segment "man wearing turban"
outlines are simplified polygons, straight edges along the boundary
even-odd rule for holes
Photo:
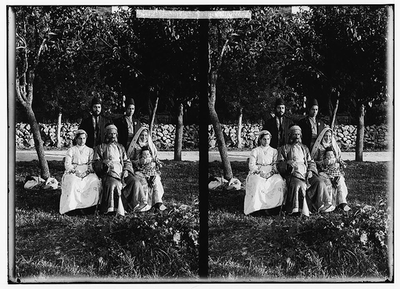
[[[308,216],[309,210],[320,211],[326,211],[330,207],[329,200],[328,191],[324,182],[318,177],[318,173],[315,162],[312,160],[309,149],[301,142],[302,132],[300,126],[294,125],[289,129],[289,143],[280,148],[277,161],[278,161],[277,169],[286,179],[288,188],[285,205],[286,212],[290,214],[303,214]]]
[[[118,130],[116,126],[110,123],[105,129],[105,139],[103,143],[95,147],[94,160],[93,166],[95,171],[102,179],[103,186],[102,195],[100,202],[100,212],[105,213],[116,213],[124,216],[126,210],[133,209],[128,200],[144,200],[144,194],[140,183],[133,176],[133,169],[132,164],[126,153],[124,146],[118,143]],[[135,182],[131,191],[126,191],[122,194],[122,186],[131,182]],[[145,204],[140,208],[142,209],[147,206]],[[132,194],[136,194],[133,198]]]

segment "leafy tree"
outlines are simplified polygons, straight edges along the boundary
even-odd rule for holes
[[[356,110],[358,123],[357,129],[356,160],[362,161],[364,123],[365,111],[368,104],[384,102],[387,96],[386,69],[388,13],[388,7],[380,6],[311,6],[309,12],[305,11],[299,15],[297,36],[299,41],[296,49],[297,53],[294,61],[286,67],[291,68],[295,67],[291,83],[300,94],[319,99],[324,111],[331,116],[331,124],[334,123],[335,113],[338,109],[340,99],[344,105]]]
[[[43,55],[51,49],[54,45],[52,28],[49,24],[51,16],[50,8],[30,7],[14,7],[13,12],[15,12],[16,70],[16,76],[15,80],[16,94],[17,99],[22,105],[25,110],[32,132],[41,170],[41,177],[46,180],[50,177],[48,164],[45,158],[39,126],[34,112],[32,108],[32,104],[34,95],[34,84],[37,68]]]

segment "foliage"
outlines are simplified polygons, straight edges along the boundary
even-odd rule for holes
[[[209,246],[210,262],[209,266],[212,278],[223,278],[223,280],[244,280],[275,281],[280,282],[288,280],[301,281],[321,281],[366,280],[391,280],[392,268],[390,264],[393,259],[392,248],[393,243],[391,209],[388,203],[387,163],[366,163],[348,162],[346,180],[349,190],[348,202],[352,209],[347,215],[339,210],[324,215],[313,214],[308,218],[277,215],[277,211],[270,211],[271,215],[256,217],[243,215],[244,189],[237,192],[223,192],[213,191],[209,193],[210,206],[209,227]],[[247,173],[247,165],[242,162],[233,162],[233,168],[236,176],[244,183]],[[209,175],[220,175],[219,163],[215,162],[210,165]]]
[[[387,87],[386,78],[387,72],[386,67],[387,57],[388,7],[382,6],[365,6],[311,6],[309,11],[304,11],[294,16],[294,20],[298,24],[295,31],[296,43],[294,57],[287,64],[286,71],[290,78],[289,85],[295,88],[301,97],[315,98],[320,101],[322,113],[331,116],[333,103],[340,97],[341,109],[345,112],[347,107],[354,109],[360,103],[366,104],[372,101],[379,103],[385,100]]]
[[[81,216],[59,215],[58,210],[60,190],[50,191],[27,191],[23,189],[23,182],[26,176],[37,174],[36,162],[18,162],[16,169],[16,202],[15,249],[16,276],[22,283],[49,278],[56,280],[62,278],[70,280],[79,277],[89,280],[100,278],[115,278],[126,281],[135,281],[146,279],[159,281],[180,278],[196,279],[198,275],[198,245],[199,217],[197,196],[198,184],[189,180],[197,180],[197,167],[196,163],[166,161],[163,170],[163,183],[166,193],[164,197],[167,210],[161,213],[153,213],[129,214],[124,217],[100,216],[93,215]],[[54,176],[60,181],[63,173],[63,163],[56,161],[49,163]],[[181,188],[175,183],[184,184],[188,178],[189,183]],[[185,174],[176,173],[183,169]]]
[[[220,109],[221,119],[232,119],[232,111],[237,112],[239,108],[243,107],[246,120],[257,121],[265,117],[266,111],[274,111],[274,105],[276,97],[284,97],[289,101],[294,92],[286,83],[286,77],[282,68],[288,61],[292,53],[290,45],[292,30],[289,11],[285,7],[257,6],[251,8],[252,18],[231,21],[229,28],[235,36],[233,45],[227,51],[224,64],[221,68],[220,87],[219,92],[221,96],[217,104]],[[224,111],[222,107],[229,107]],[[232,82],[237,84],[232,86]]]

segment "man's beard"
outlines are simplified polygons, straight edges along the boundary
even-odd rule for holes
[[[99,116],[100,114],[100,112],[96,111],[92,111],[92,114],[95,116]]]
[[[301,143],[301,138],[290,138],[289,142],[291,143],[289,144],[296,144]]]
[[[283,112],[278,112],[275,114],[279,117],[283,117],[285,113]]]
[[[117,143],[118,141],[118,139],[113,137],[109,137],[111,138],[107,138],[107,143],[109,144],[113,143]]]

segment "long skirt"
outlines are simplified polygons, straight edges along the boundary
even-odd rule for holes
[[[122,191],[123,198],[123,202],[124,206],[127,211],[133,211],[137,205],[147,204],[147,193],[144,188],[139,177],[135,175],[133,175],[129,173],[129,174],[124,180],[126,185],[125,186]]]
[[[288,214],[301,213],[308,215],[307,211],[309,211],[311,201],[306,193],[306,183],[305,181],[292,176],[287,177],[287,184],[288,188],[287,192],[287,196],[285,204],[285,210]],[[302,209],[306,208],[306,210]]]
[[[328,190],[330,189],[331,193],[331,201],[332,205],[336,207],[342,204],[347,204],[347,200],[348,190],[347,186],[345,182],[345,178],[342,176],[336,177],[338,178],[337,183],[337,184],[333,186],[332,182],[328,175],[324,174],[326,173],[321,172],[319,176],[325,181],[323,182],[329,182],[330,186],[329,188],[327,184]]]
[[[158,203],[163,203],[162,199],[164,194],[164,189],[162,184],[160,175],[156,175],[154,180],[153,185],[149,185],[145,177],[141,172],[137,172],[136,174],[135,172],[135,177],[139,180],[144,192],[146,203],[152,206],[153,206]]]
[[[99,194],[102,188],[101,181],[96,174],[92,173],[83,178],[78,177],[74,174],[63,174],[61,189],[60,206],[59,210],[60,214],[63,214],[76,209],[80,209],[89,208],[97,205],[99,200]]]
[[[244,201],[244,214],[248,215],[253,212],[265,209],[269,209],[281,206],[284,200],[284,196],[286,192],[286,182],[279,174],[275,174],[267,179],[263,178],[257,174],[249,174],[246,180],[246,193]]]
[[[121,208],[122,194],[122,184],[121,180],[115,178],[110,176],[103,177],[103,183],[102,196],[100,208],[100,212],[107,213],[119,211],[123,214],[125,213],[124,208]]]
[[[329,212],[334,211],[335,207],[333,203],[332,191],[333,191],[331,182],[329,179],[314,175],[309,180],[310,187],[307,190],[307,195],[311,201],[311,205],[312,211],[321,212]]]

